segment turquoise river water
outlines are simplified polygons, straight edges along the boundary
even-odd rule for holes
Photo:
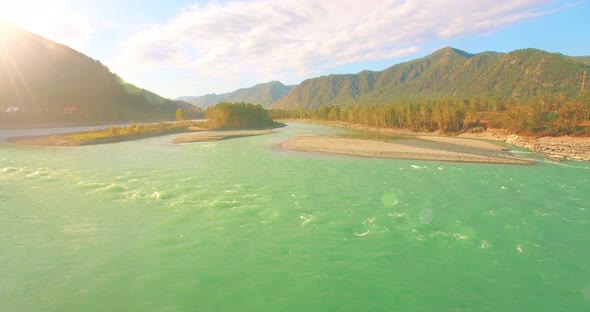
[[[590,311],[590,162],[551,163],[542,161],[530,166],[475,164],[363,158],[281,150],[280,143],[298,134],[342,132],[336,128],[307,124],[292,124],[274,134],[214,142],[174,145],[168,143],[175,135],[121,143],[79,147],[29,147],[0,145],[0,311]]]

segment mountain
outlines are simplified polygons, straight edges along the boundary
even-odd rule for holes
[[[590,65],[590,56],[575,56],[570,58],[576,61],[580,62],[587,65]]]
[[[127,83],[98,61],[66,46],[49,40],[24,30],[16,26],[0,21],[0,102],[1,122],[47,123],[52,122],[83,122],[121,121],[155,119],[173,119],[176,108],[190,109],[194,107],[186,102],[166,99],[156,94]],[[7,111],[18,114],[9,115]]]
[[[281,98],[289,93],[293,86],[287,86],[278,81],[273,81],[271,82],[258,84],[252,87],[239,89],[230,93],[216,94],[209,94],[201,96],[187,96],[179,98],[179,99],[190,103],[199,107],[204,108],[222,102],[243,102],[257,104],[267,107],[272,103]]]
[[[332,105],[339,106],[366,104],[384,104],[399,101],[419,99],[438,99],[446,97],[467,97],[513,99],[531,98],[543,94],[562,94],[567,97],[575,96],[580,90],[584,71],[590,72],[590,66],[586,62],[588,58],[580,57],[574,58],[559,54],[533,49],[518,50],[508,53],[485,52],[477,54],[472,54],[449,47],[437,51],[426,57],[395,65],[383,71],[363,71],[357,74],[337,75],[330,75],[306,80],[291,90],[289,94],[272,104],[271,108],[296,109],[315,109],[319,107]]]

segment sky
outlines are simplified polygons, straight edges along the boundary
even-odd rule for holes
[[[590,56],[590,0],[557,1],[541,0],[386,0],[379,1],[341,0],[336,1],[286,0],[214,1],[162,0],[0,0],[0,18],[47,38],[67,45],[101,62],[128,82],[170,98],[229,92],[261,83],[276,80],[288,85],[297,84],[306,79],[329,74],[354,73],[364,70],[383,70],[395,64],[425,56],[443,47],[450,46],[472,53],[487,51],[507,52],[524,48],[534,48],[576,56]]]

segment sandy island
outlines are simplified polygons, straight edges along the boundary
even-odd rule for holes
[[[94,138],[86,140],[70,139],[66,139],[72,136],[81,135],[85,133],[76,133],[60,135],[44,135],[24,137],[11,137],[6,140],[8,144],[42,146],[74,146],[91,145],[122,142],[172,134],[181,132],[186,134],[189,130],[191,134],[187,134],[174,138],[171,142],[175,144],[194,142],[215,141],[250,136],[270,134],[275,132],[271,130],[241,130],[209,131],[205,129],[193,127],[185,129],[175,129],[156,132],[150,132],[131,135],[125,135],[103,138]]]
[[[193,133],[186,135],[181,136],[173,139],[172,143],[176,144],[197,142],[214,141],[243,137],[252,136],[271,134],[275,132],[271,130],[236,130],[234,131],[209,131],[203,132]]]
[[[311,120],[291,120],[298,122],[305,122],[329,125],[346,128],[365,131],[372,131],[391,134],[408,135],[417,137],[423,140],[427,140],[450,144],[487,149],[482,146],[474,146],[475,142],[489,143],[495,146],[492,142],[480,141],[483,140],[489,140],[502,142],[522,147],[545,156],[550,160],[559,161],[567,160],[586,161],[590,161],[590,136],[569,136],[547,137],[531,137],[516,135],[505,129],[501,129],[489,128],[482,132],[466,132],[458,134],[454,136],[448,136],[438,132],[417,132],[405,129],[381,128],[377,128],[340,122],[334,122]],[[469,140],[459,143],[454,139],[464,139]],[[505,148],[500,145],[496,145],[500,148]],[[494,151],[494,148],[488,150]],[[286,119],[282,121],[290,121]],[[463,145],[465,143],[470,145]]]
[[[423,140],[441,143],[454,145],[466,147],[470,147],[484,150],[495,151],[505,151],[509,150],[508,148],[500,145],[489,142],[484,141],[475,139],[463,138],[452,137],[438,136],[426,136],[417,136],[418,139]]]
[[[513,157],[506,153],[503,157],[487,156],[412,146],[396,143],[369,140],[324,136],[304,136],[295,138],[283,143],[283,147],[290,150],[320,152],[382,158],[408,159],[440,161],[468,162],[477,163],[512,164],[533,164],[534,162],[529,160]],[[466,139],[459,139],[450,143],[449,140],[455,140],[452,138],[433,137],[432,141],[445,141],[445,143],[465,146],[497,151],[504,150],[504,147],[490,143],[481,141]]]

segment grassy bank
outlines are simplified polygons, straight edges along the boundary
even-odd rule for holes
[[[11,138],[7,141],[18,144],[27,145],[60,146],[75,146],[101,144],[119,142],[139,139],[170,134],[194,131],[198,131],[203,124],[202,122],[161,122],[153,124],[135,124],[118,127],[111,127],[100,130],[90,131],[59,135]]]

